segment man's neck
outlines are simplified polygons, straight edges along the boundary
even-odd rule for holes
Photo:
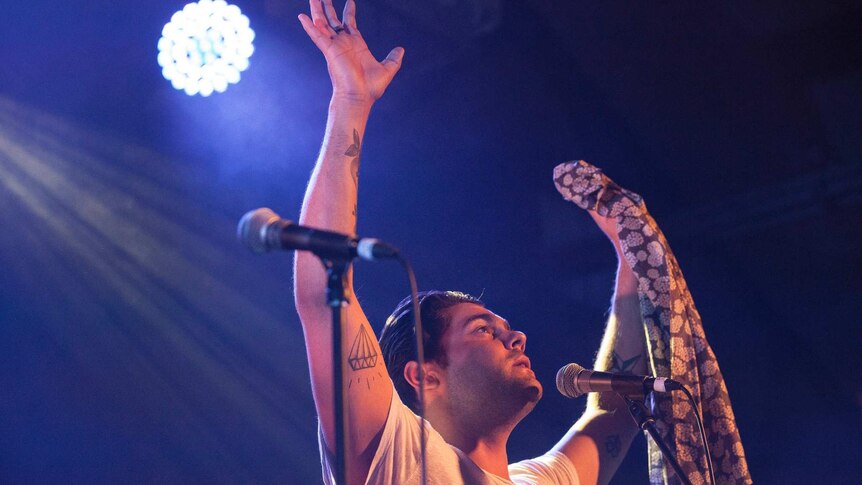
[[[508,468],[508,458],[506,448],[509,433],[504,437],[483,438],[478,440],[467,441],[460,446],[452,442],[452,444],[460,449],[483,470],[503,478],[509,479]]]
[[[429,415],[429,419],[446,442],[462,451],[483,470],[498,476],[508,479],[508,459],[506,447],[509,436],[514,428],[514,424],[506,424],[494,426],[483,426],[479,423],[461,423],[449,419],[433,420]]]

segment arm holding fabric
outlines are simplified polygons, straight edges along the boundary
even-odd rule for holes
[[[695,409],[678,393],[650,394],[648,402],[656,419],[659,433],[679,460],[685,473],[693,483],[706,483],[706,459],[696,430],[694,412],[703,415],[708,441],[714,457],[720,457],[716,465],[716,478],[719,483],[750,484],[751,480],[727,390],[715,356],[706,338],[702,322],[679,265],[666,239],[647,209],[640,196],[617,185],[599,169],[583,161],[563,163],[554,169],[554,182],[562,196],[582,208],[614,222],[603,227],[615,243],[620,261],[624,261],[635,277],[641,317],[646,335],[649,374],[669,378],[684,384],[695,397]],[[675,483],[674,472],[664,466],[661,453],[654,443],[649,440],[650,480],[652,484]]]
[[[614,393],[592,393],[588,398],[587,409],[554,449],[567,455],[578,470],[582,483],[608,483],[620,465],[638,430],[631,418],[621,397]],[[636,277],[624,258],[614,218],[603,216],[590,209],[589,214],[613,244],[618,261],[615,289],[611,304],[610,314],[594,366],[595,370],[642,375],[647,373],[647,352],[638,296]]]

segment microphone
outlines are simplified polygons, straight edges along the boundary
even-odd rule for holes
[[[595,392],[606,392],[611,391],[623,394],[645,394],[649,392],[667,392],[682,389],[682,384],[667,378],[618,374],[588,370],[575,363],[570,363],[560,369],[556,376],[556,382],[559,392],[568,398],[576,398],[586,393]]]
[[[291,221],[283,219],[269,208],[260,208],[248,212],[240,220],[237,227],[237,238],[255,253],[262,253],[274,250],[309,250],[324,259],[350,260],[356,257],[371,261],[398,256],[398,249],[374,238],[358,238],[343,234],[316,229],[295,224]]]

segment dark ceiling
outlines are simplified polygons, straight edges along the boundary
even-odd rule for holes
[[[549,390],[555,370],[567,362],[591,362],[600,337],[615,265],[611,247],[578,209],[559,200],[551,182],[551,168],[561,161],[582,158],[600,166],[619,183],[641,194],[673,244],[725,374],[754,480],[761,483],[856,483],[862,449],[862,319],[862,2],[675,2],[465,1],[407,2],[363,0],[358,7],[360,27],[373,52],[382,57],[395,44],[407,48],[403,69],[373,111],[363,150],[359,232],[392,241],[415,262],[421,288],[455,288],[476,293],[529,335],[536,370]],[[305,2],[280,0],[238,2],[257,32],[251,66],[239,84],[212,98],[188,98],[163,80],[154,59],[160,28],[184,2],[37,1],[6,4],[0,26],[0,223],[0,482],[314,482],[319,479],[313,410],[300,332],[290,293],[289,256],[249,256],[233,240],[233,224],[246,210],[263,205],[294,218],[322,135],[329,88],[324,62],[295,21]],[[550,446],[584,406],[549,394],[513,437],[509,452],[515,459],[538,453]],[[358,292],[376,328],[407,290],[395,266],[358,266]],[[647,483],[643,440],[636,443],[615,483]]]

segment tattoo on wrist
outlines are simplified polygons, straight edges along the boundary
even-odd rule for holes
[[[612,351],[612,362],[609,371],[625,374],[633,374],[632,370],[642,356],[638,354],[629,359],[624,359],[619,356],[616,351]]]
[[[611,435],[606,438],[604,445],[605,445],[605,450],[610,457],[616,458],[621,452],[621,440],[619,435]]]

